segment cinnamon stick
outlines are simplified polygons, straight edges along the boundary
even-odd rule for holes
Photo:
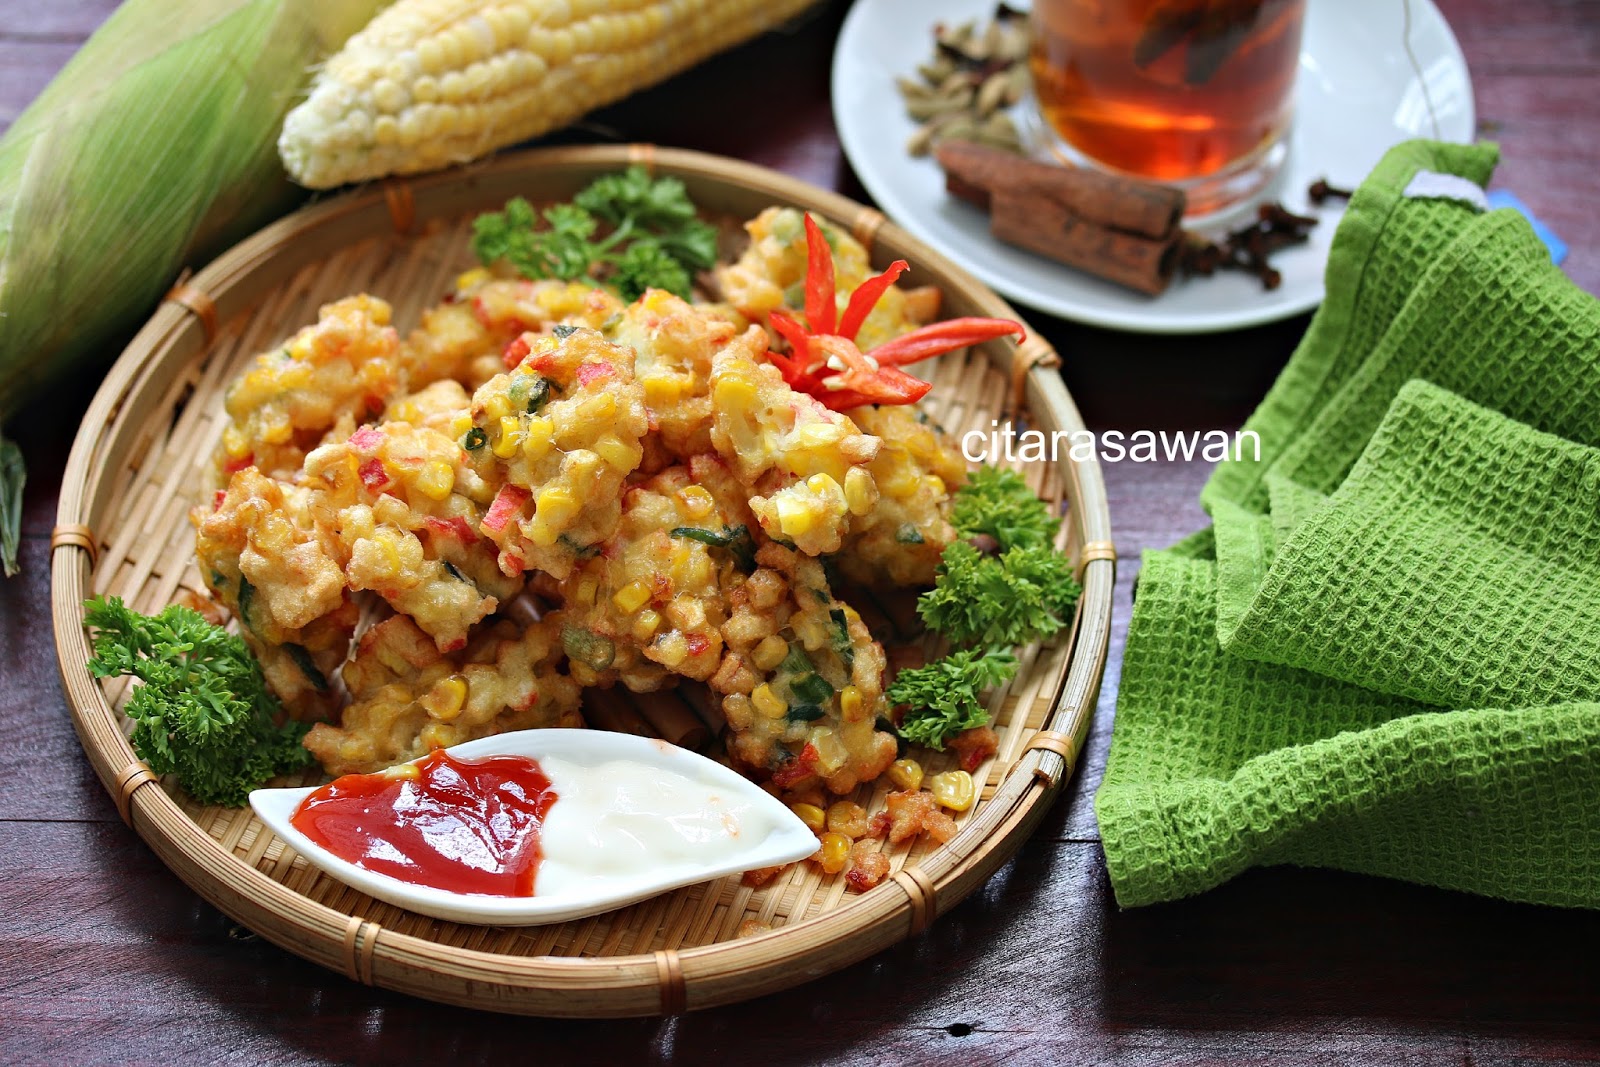
[[[946,174],[947,191],[988,211],[996,238],[1152,296],[1166,289],[1176,263],[1185,199],[1182,190],[1079,168],[1070,168],[1029,160],[969,142],[949,141],[939,145],[936,155]]]

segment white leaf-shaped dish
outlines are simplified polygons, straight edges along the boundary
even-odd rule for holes
[[[463,761],[509,754],[537,759],[559,796],[547,815],[540,835],[543,854],[533,897],[507,897],[459,893],[411,883],[357,866],[314,843],[291,824],[291,817],[313,787],[253,790],[249,801],[260,819],[313,866],[372,897],[430,916],[463,923],[512,926],[560,922],[613,910],[668,890],[752,869],[796,861],[815,853],[818,838],[781,802],[737,773],[698,754],[658,740],[599,730],[545,729],[509,733],[462,744],[447,751]],[[697,801],[708,805],[705,817],[683,815]],[[712,822],[731,833],[706,833]]]

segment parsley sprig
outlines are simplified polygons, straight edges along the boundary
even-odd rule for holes
[[[86,622],[94,632],[94,656],[87,665],[96,678],[131,675],[144,683],[135,687],[123,711],[135,722],[130,741],[135,751],[157,775],[176,774],[182,787],[202,803],[243,806],[251,790],[274,776],[309,765],[312,756],[300,743],[306,727],[291,721],[278,726],[279,706],[242,639],[210,623],[187,606],[171,605],[152,618],[128,609],[119,597],[88,600]]]
[[[901,672],[887,694],[891,703],[909,705],[898,731],[903,738],[940,750],[953,734],[987,724],[988,716],[977,696],[983,689],[1003,683],[1017,669],[1013,647],[1052,636],[1067,624],[1081,591],[1067,559],[1053,548],[1060,521],[1015,472],[981,467],[953,497],[951,521],[963,539],[950,544],[943,553],[934,588],[918,599],[918,611],[926,624],[959,647],[943,659],[914,670]],[[969,538],[992,537],[996,551],[986,554]]]
[[[714,266],[717,253],[717,231],[701,219],[681,180],[671,177],[652,178],[644,168],[635,166],[624,172],[603,176],[586,187],[569,203],[554,204],[538,213],[523,197],[510,200],[503,211],[482,214],[474,220],[473,251],[485,265],[503,261],[527,278],[587,279],[606,284],[630,302],[650,288],[662,288],[688,300],[694,272]],[[608,232],[597,239],[603,223]]]
[[[955,734],[988,724],[988,715],[978,698],[978,692],[1007,681],[1016,671],[1018,662],[1014,654],[1007,650],[970,648],[956,650],[943,658],[921,667],[901,671],[887,691],[887,699],[893,705],[906,704],[912,709],[899,726],[899,734],[908,741],[943,751],[945,741]]]

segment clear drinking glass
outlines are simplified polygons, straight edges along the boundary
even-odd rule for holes
[[[1220,211],[1264,187],[1286,156],[1306,0],[1034,0],[1032,11],[1033,44],[1030,63],[1036,97],[1042,117],[1060,142],[1054,147],[1075,162],[1180,186],[1188,190],[1190,216]]]

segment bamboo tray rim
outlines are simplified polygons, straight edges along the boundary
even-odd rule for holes
[[[191,366],[207,353],[216,328],[261,300],[236,293],[280,251],[291,250],[294,235],[386,214],[396,234],[409,234],[434,201],[457,187],[543,171],[593,172],[638,163],[662,172],[740,187],[844,222],[870,251],[884,242],[990,315],[1021,318],[986,286],[873,210],[836,193],[749,163],[687,150],[628,145],[529,149],[461,169],[363,187],[309,205],[258,231],[194,275],[162,304],[108,372],[84,418],[66,466],[52,546],[52,618],[62,685],[80,741],[122,816],[185,883],[225,913],[279,945],[356,980],[455,1004],[542,1015],[614,1016],[665,1013],[731,1002],[779,989],[858,961],[918,931],[977,887],[1020,845],[1067,781],[1086,737],[1108,649],[1115,558],[1101,473],[1094,459],[1056,463],[1080,538],[1083,593],[1066,637],[1071,652],[1048,692],[1051,710],[987,802],[949,843],[865,893],[853,894],[820,914],[753,936],[684,948],[602,957],[529,956],[457,947],[386,927],[301,895],[225,848],[178,806],[137,758],[117,725],[121,717],[85,667],[90,651],[81,609],[99,546],[93,530],[107,505],[106,461],[141,423],[130,408],[164,366]],[[993,363],[1013,363],[1012,379],[1030,411],[1049,410],[1060,429],[1083,429],[1049,345],[1031,332],[1027,342],[1008,350],[993,342],[984,346]],[[848,950],[805,974],[795,965],[848,934]],[[607,994],[591,1005],[554,1004],[534,993]],[[443,988],[425,981],[430,963],[445,965],[455,986]]]

